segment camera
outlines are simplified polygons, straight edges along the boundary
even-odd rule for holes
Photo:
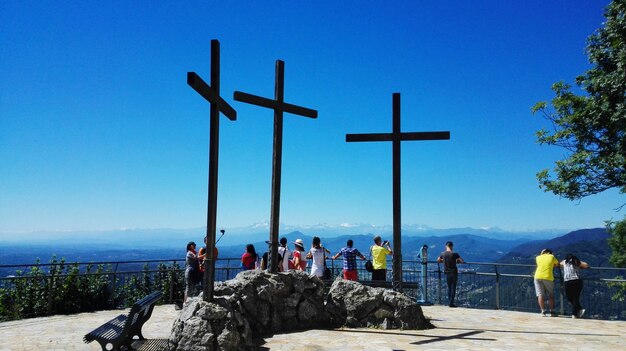
[[[389,244],[389,241],[387,240],[386,239],[383,243],[383,245],[385,245]]]

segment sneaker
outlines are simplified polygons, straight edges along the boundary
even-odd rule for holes
[[[455,308],[458,307],[454,304],[450,304],[449,307],[451,308]]]
[[[556,312],[551,312],[550,315],[552,317],[558,317],[558,313]]]
[[[548,311],[542,311],[541,314],[542,317],[548,317],[550,315]]]
[[[577,319],[578,317],[576,315],[572,315],[571,318],[573,319]]]
[[[577,315],[577,318],[582,318],[584,315],[586,311],[585,309],[580,309]]]

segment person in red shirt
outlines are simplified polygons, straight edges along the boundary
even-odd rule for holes
[[[204,273],[205,267],[204,262],[206,258],[207,237],[205,235],[204,239],[205,247],[201,248],[198,252],[198,258],[200,262],[200,271]],[[216,260],[218,259],[218,248],[214,246],[214,255],[213,259]]]
[[[256,268],[256,267],[258,256],[253,245],[251,244],[247,244],[246,247],[246,252],[242,255],[241,259],[242,265],[242,270],[251,270]]]
[[[302,239],[298,239],[294,242],[295,248],[295,249],[293,253],[293,264],[296,270],[305,271],[306,269],[306,255],[304,252],[304,243]]]

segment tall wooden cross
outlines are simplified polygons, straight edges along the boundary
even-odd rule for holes
[[[216,233],[217,196],[218,174],[219,136],[219,116],[220,112],[232,121],[236,121],[236,112],[220,95],[220,46],[218,40],[211,40],[211,85],[206,84],[195,72],[187,72],[187,83],[197,92],[210,103],[210,136],[209,159],[208,195],[207,216],[207,243],[206,258],[204,262],[205,273],[203,279],[203,297],[205,301],[212,301],[213,297],[215,262],[214,254]]]
[[[280,202],[281,182],[282,148],[283,122],[283,113],[285,112],[311,118],[317,118],[317,111],[303,107],[290,104],[284,102],[284,63],[281,59],[276,61],[275,84],[275,96],[274,100],[253,95],[237,91],[234,92],[234,100],[242,102],[256,105],[274,110],[273,160],[272,161],[272,182],[271,205],[270,232],[270,240],[271,244],[270,255],[270,272],[276,272],[278,260],[277,254],[279,230]]]
[[[352,134],[346,134],[346,142],[391,141],[393,146],[392,150],[393,160],[393,261],[392,265],[393,269],[393,280],[392,285],[395,290],[402,291],[402,267],[401,224],[401,141],[418,140],[450,140],[450,131],[426,132],[413,132],[405,133],[401,132],[400,93],[393,93],[392,133]]]

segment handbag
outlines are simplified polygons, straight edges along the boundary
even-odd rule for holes
[[[332,278],[332,274],[331,269],[327,267],[326,260],[326,256],[324,251],[323,252],[323,258],[324,268],[323,272],[322,279],[327,280],[333,279]],[[325,250],[323,247],[322,246],[322,250]]]
[[[332,279],[331,269],[327,267],[325,268],[324,269],[322,278],[325,280],[329,280]]]
[[[365,268],[368,272],[372,272],[374,271],[373,264],[371,260],[367,260],[365,264]]]
[[[369,272],[373,272],[374,270],[372,260],[371,261],[372,255],[372,246],[370,249],[370,259],[367,260],[365,264],[365,269]]]

